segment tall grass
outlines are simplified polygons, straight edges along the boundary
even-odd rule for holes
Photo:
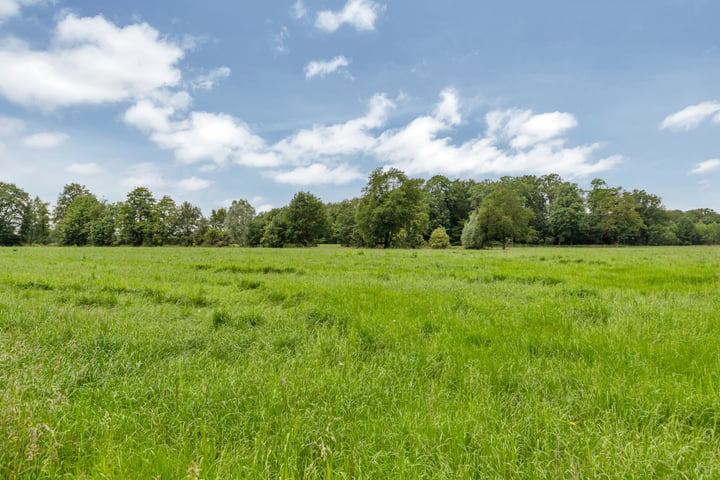
[[[719,296],[720,248],[562,249],[514,249],[506,251],[411,251],[188,249],[90,249],[21,248],[0,251],[0,478],[326,478],[716,478],[720,476],[720,347]]]

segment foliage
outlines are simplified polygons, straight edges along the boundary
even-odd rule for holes
[[[446,231],[443,227],[438,227],[432,232],[430,236],[429,243],[430,247],[434,249],[447,249],[450,245],[450,238]]]
[[[119,237],[122,244],[134,246],[145,245],[153,245],[155,236],[157,232],[158,221],[155,206],[156,202],[150,190],[144,187],[138,187],[128,193],[127,197],[125,202],[121,204],[119,214]]]
[[[464,248],[482,248],[490,242],[500,242],[504,248],[518,237],[526,236],[529,232],[529,222],[533,217],[532,210],[523,207],[521,197],[509,187],[500,185],[485,197],[475,216],[471,216],[465,228],[469,230],[467,234],[462,236],[467,239],[463,243]]]
[[[30,205],[29,195],[23,190],[12,184],[0,182],[0,245],[16,245],[22,242],[29,227]]]
[[[285,223],[285,228],[284,237],[287,244],[298,246],[311,246],[316,245],[326,230],[327,226],[327,218],[324,204],[318,197],[308,192],[298,192],[293,198],[285,211],[284,219]]]
[[[428,219],[428,207],[424,193],[421,188],[422,180],[409,178],[399,170],[392,168],[386,170],[379,168],[371,173],[368,183],[363,189],[363,195],[360,200],[356,216],[358,232],[363,245],[371,247],[380,246],[387,248],[391,246],[403,229],[405,232],[404,236],[410,246],[416,246],[422,243],[422,235],[427,231]]]

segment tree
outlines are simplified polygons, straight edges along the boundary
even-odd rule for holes
[[[35,197],[29,204],[28,218],[29,222],[27,231],[25,237],[25,241],[29,244],[33,244],[37,243],[44,244],[48,244],[50,237],[50,226],[49,204],[42,201],[39,197]]]
[[[350,199],[334,204],[328,204],[327,206],[330,235],[333,241],[343,246],[354,246],[360,243],[357,229],[356,216],[359,203],[359,198]]]
[[[61,223],[65,216],[67,209],[74,199],[81,196],[91,195],[91,192],[83,185],[76,183],[71,183],[65,185],[56,202],[53,214],[53,222],[56,227]]]
[[[550,233],[559,245],[568,242],[572,244],[578,241],[586,223],[586,216],[583,197],[581,191],[577,185],[573,183],[567,182],[559,185],[556,190],[553,201],[549,207],[548,229]]]
[[[286,229],[284,237],[287,243],[294,245],[309,246],[316,245],[321,238],[326,229],[327,223],[327,218],[324,204],[319,198],[308,192],[298,192],[293,198],[287,208],[285,214]]]
[[[431,233],[429,241],[431,248],[436,249],[447,249],[450,245],[450,238],[446,231],[443,227],[438,227]]]
[[[261,238],[260,243],[263,247],[278,248],[283,248],[286,244],[285,233],[287,228],[286,215],[286,211],[287,207],[281,208],[273,209],[263,215],[264,224],[262,237]]]
[[[230,243],[245,247],[250,245],[250,234],[251,226],[256,214],[254,207],[246,200],[234,200],[225,215],[223,224],[224,229],[227,233]]]
[[[444,227],[450,238],[451,243],[459,243],[463,226],[471,211],[471,189],[476,183],[472,180],[461,180],[457,179],[452,181],[441,175],[437,175],[428,180],[423,188],[428,200],[429,212],[429,230],[434,230],[439,227]]]
[[[417,246],[423,243],[422,235],[426,232],[429,219],[427,201],[421,187],[423,181],[419,179],[410,179],[400,170],[393,168],[386,170],[379,168],[371,173],[368,183],[363,189],[363,193],[358,208],[356,218],[359,233],[363,244],[372,247],[381,245],[384,249],[390,247],[397,238],[404,237],[410,246]]]
[[[630,238],[638,236],[644,226],[638,210],[639,206],[636,200],[631,193],[624,191],[618,187],[610,188],[602,179],[594,179],[591,183],[593,187],[588,194],[588,204],[590,212],[590,224],[596,240],[607,243],[611,242],[620,243]]]
[[[30,202],[29,195],[23,190],[12,184],[0,182],[0,245],[18,245],[23,241],[29,227],[30,221]]]
[[[522,205],[521,197],[508,186],[500,186],[485,197],[480,207],[467,223],[463,232],[463,247],[468,248],[482,248],[490,242],[497,241],[502,243],[503,249],[517,238],[527,235],[529,222],[532,218],[532,211]]]
[[[670,216],[662,204],[661,198],[656,195],[650,194],[643,190],[635,189],[631,194],[637,206],[636,209],[642,221],[642,225],[639,233],[640,243],[646,245],[650,243],[651,232],[659,232],[661,226],[666,226],[670,221]]]
[[[200,208],[186,201],[177,208],[174,218],[174,231],[179,245],[188,246],[199,243],[196,237],[196,233],[201,225],[201,221],[203,216]],[[206,231],[208,227],[207,222],[204,226]],[[198,236],[202,236],[201,232]]]
[[[103,206],[94,195],[88,194],[75,197],[66,210],[62,221],[58,226],[58,230],[61,244],[66,245],[84,246],[89,243],[92,224],[101,216]]]
[[[138,187],[127,194],[126,201],[121,205],[119,213],[119,240],[121,244],[136,246],[143,245],[152,245],[156,227],[156,212],[154,207],[156,202],[150,190],[144,187]]]
[[[98,246],[110,246],[115,244],[116,240],[116,227],[117,219],[120,208],[118,204],[104,204],[100,214],[90,226],[89,242],[93,245]]]
[[[177,242],[176,233],[176,228],[177,224],[176,217],[178,212],[178,208],[175,201],[170,197],[165,195],[154,205],[154,227],[152,228],[153,234],[152,244],[157,245],[165,245]]]

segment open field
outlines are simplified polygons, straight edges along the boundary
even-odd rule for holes
[[[0,248],[0,478],[220,478],[720,478],[720,248],[559,249],[519,248],[506,251],[366,251],[325,248],[308,250]]]

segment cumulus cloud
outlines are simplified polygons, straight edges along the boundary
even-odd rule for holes
[[[720,103],[716,102],[705,102],[695,105],[689,106],[677,112],[666,117],[660,125],[660,129],[679,130],[690,130],[698,127],[703,122],[709,118],[714,116],[714,121],[720,124]]]
[[[227,67],[221,67],[207,73],[207,74],[196,77],[192,82],[192,87],[195,89],[210,91],[219,82],[229,77],[231,73],[231,69]]]
[[[196,191],[203,190],[211,186],[214,182],[193,176],[190,178],[181,180],[177,184],[177,186],[186,191]]]
[[[67,172],[79,175],[87,176],[91,176],[99,174],[103,171],[101,167],[95,163],[74,163],[64,168]]]
[[[389,160],[392,165],[412,174],[480,175],[484,174],[555,173],[572,177],[585,176],[609,169],[622,159],[618,155],[596,161],[592,161],[592,156],[600,147],[599,143],[570,148],[566,146],[568,140],[561,136],[578,123],[571,114],[557,113],[535,115],[529,110],[492,111],[486,115],[487,132],[460,144],[454,143],[452,137],[442,135],[460,122],[459,101],[454,90],[445,90],[433,115],[418,117],[404,127],[383,132],[374,151],[377,157]]]
[[[529,110],[515,109],[491,111],[485,117],[487,127],[484,132],[462,142],[455,141],[450,135],[463,121],[462,113],[463,105],[457,92],[450,88],[442,91],[438,102],[428,115],[419,116],[397,128],[386,128],[389,114],[397,104],[381,93],[373,97],[365,114],[342,123],[316,125],[296,132],[272,144],[251,131],[250,127],[237,118],[228,115],[204,112],[188,112],[158,100],[141,100],[126,112],[125,121],[145,132],[161,148],[172,151],[180,163],[212,162],[216,165],[232,163],[249,167],[266,169],[264,174],[278,182],[300,185],[348,183],[364,177],[352,163],[362,158],[373,158],[385,165],[397,167],[412,175],[485,175],[489,174],[556,173],[573,178],[591,175],[610,169],[623,159],[616,155],[595,160],[600,143],[569,146],[567,135],[579,123],[573,115],[564,112],[536,113]]]
[[[145,23],[119,27],[100,16],[80,18],[69,14],[58,23],[51,48],[45,51],[35,50],[22,41],[11,38],[0,42],[0,94],[15,104],[50,109],[72,105],[109,103],[145,97],[157,89],[177,85],[182,77],[176,63],[183,57],[183,49],[162,37],[157,31]]]
[[[318,76],[322,78],[328,75],[336,72],[341,68],[349,66],[350,63],[345,56],[338,56],[328,61],[312,61],[307,64],[305,68],[305,77],[308,79]]]
[[[688,173],[692,174],[701,174],[720,169],[720,159],[712,159],[710,160],[704,161],[697,164],[693,170]]]
[[[44,133],[39,133],[28,136],[22,139],[23,144],[28,147],[38,149],[50,149],[58,147],[67,141],[69,135],[59,132],[42,132]]]
[[[364,174],[360,172],[354,167],[344,164],[338,166],[333,168],[323,164],[316,163],[305,167],[299,167],[289,171],[268,172],[267,175],[278,183],[307,186],[308,185],[342,185],[364,178]]]
[[[377,143],[377,137],[371,133],[385,124],[389,112],[396,105],[384,95],[376,95],[371,99],[368,112],[362,117],[338,124],[332,125],[316,125],[309,129],[304,129],[274,144],[271,148],[274,153],[283,159],[284,163],[297,164],[308,163],[322,157],[331,158],[371,154]]]
[[[347,24],[359,31],[371,31],[375,29],[375,24],[380,15],[384,12],[385,6],[379,4],[371,0],[349,0],[341,11],[337,11],[325,10],[318,13],[315,24],[317,28],[325,32],[332,33],[339,29],[343,24]]]

